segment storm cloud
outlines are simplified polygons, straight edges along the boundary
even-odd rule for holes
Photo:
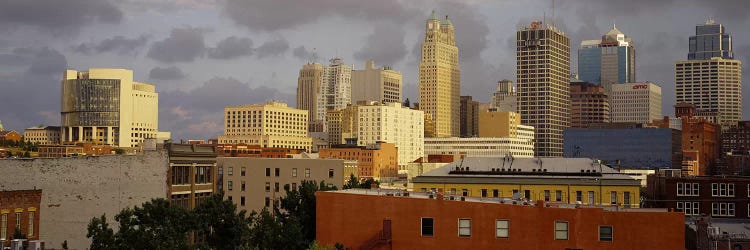
[[[232,59],[245,56],[251,55],[253,52],[253,43],[251,39],[247,38],[243,38],[232,36],[226,38],[218,43],[215,48],[209,48],[207,51],[207,57],[214,59]]]
[[[114,52],[123,55],[132,55],[137,54],[139,50],[147,44],[148,37],[144,35],[132,39],[121,36],[117,36],[103,40],[99,42],[82,43],[73,47],[73,51],[79,53],[90,55],[95,53]]]
[[[204,35],[205,30],[196,28],[176,28],[171,31],[170,36],[161,41],[158,41],[153,44],[149,50],[147,56],[155,60],[166,63],[185,62],[192,62],[197,58],[202,56],[205,50]]]

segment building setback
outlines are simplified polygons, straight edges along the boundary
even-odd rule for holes
[[[565,143],[565,157],[585,157],[597,159],[611,166],[617,166],[639,168],[680,168],[683,159],[682,150],[682,134],[680,130],[665,128],[642,128],[634,126],[629,128],[596,128],[582,129],[572,128],[564,131]]]
[[[517,45],[516,56],[518,103],[518,111],[521,115],[523,124],[532,126],[536,129],[535,154],[540,157],[563,157],[563,130],[570,126],[570,39],[563,32],[552,26],[537,21],[517,31],[516,36]]]
[[[613,123],[634,123],[645,124],[657,119],[662,118],[662,94],[661,87],[651,82],[646,82],[642,83],[625,83],[612,85],[612,89],[610,101],[611,118]]]
[[[696,111],[693,105],[686,103],[679,103],[675,105],[675,121],[680,126],[676,129],[681,129],[683,158],[682,169],[687,173],[694,175],[705,175],[714,174],[715,163],[719,156],[719,135],[721,131],[720,127],[716,124],[695,116]],[[673,122],[668,116],[661,120],[655,120],[651,125],[662,128],[674,128]]]
[[[33,189],[35,190],[22,190],[0,191],[0,247],[10,247],[11,240],[13,240],[15,232],[17,231],[24,235],[26,240],[39,240],[40,228],[39,224],[41,211],[42,190]]]
[[[502,204],[496,200],[488,199],[482,201],[468,198],[464,201],[454,200],[445,200],[443,195],[432,196],[422,193],[409,193],[407,197],[396,192],[379,192],[360,190],[316,192],[316,240],[322,245],[341,243],[347,248],[358,249],[657,249],[680,250],[685,248],[685,219],[682,214],[660,210],[627,209],[623,212],[609,209],[581,207],[561,207],[543,202],[527,205]],[[366,216],[362,216],[362,211],[368,211]]]
[[[375,61],[367,61],[365,68],[361,70],[353,70],[351,74],[351,103],[355,103],[359,101],[378,101],[384,103],[396,102],[401,103],[402,93],[402,76],[400,72],[392,69],[389,65],[381,68],[375,68]]]
[[[501,112],[518,112],[517,99],[517,94],[512,81],[508,80],[501,80],[503,81],[498,81],[497,88],[495,92],[492,97],[492,101],[490,107],[495,109]]]
[[[584,82],[571,82],[570,88],[571,110],[571,128],[584,128],[588,127],[588,124],[610,122],[610,113],[609,98],[604,89],[601,85]]]

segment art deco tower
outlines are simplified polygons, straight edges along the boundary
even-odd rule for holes
[[[431,18],[426,21],[426,30],[421,52],[421,61],[419,67],[419,107],[427,115],[432,117],[436,130],[435,137],[459,137],[460,105],[460,75],[458,49],[455,43],[454,28],[447,16],[442,22],[437,19],[434,10]]]

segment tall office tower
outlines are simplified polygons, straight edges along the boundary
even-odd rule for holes
[[[62,82],[61,137],[61,142],[88,142],[119,147],[135,147],[145,139],[152,139],[161,138],[163,133],[158,131],[158,94],[155,90],[155,86],[147,83],[133,82],[133,70],[120,69],[90,68],[88,72],[69,70],[65,71]]]
[[[317,117],[318,105],[318,100],[321,95],[321,84],[324,68],[321,64],[315,63],[308,63],[303,66],[299,73],[296,100],[297,98],[297,109],[306,110],[308,111],[309,125],[308,131],[313,132],[318,132],[318,130],[322,130],[322,126],[314,126],[317,124],[321,124],[322,117]]]
[[[479,115],[479,102],[472,100],[472,96],[460,96],[460,137],[475,137],[478,135]]]
[[[613,25],[613,28],[603,36],[601,40],[586,40],[581,42],[578,58],[578,71],[580,80],[587,82],[602,84],[607,94],[611,93],[611,84],[622,83],[635,82],[635,53],[632,39],[626,36]]]
[[[535,154],[540,157],[563,157],[563,130],[570,126],[570,85],[570,40],[563,32],[552,26],[537,21],[531,23],[530,27],[524,27],[517,31],[517,73],[518,109],[524,125],[535,127],[536,145]]]
[[[224,108],[224,135],[219,136],[218,140],[220,144],[227,144],[242,143],[264,147],[278,147],[292,149],[301,149],[311,153],[312,145],[312,138],[308,136],[308,111],[288,107],[286,103],[278,102],[269,102],[264,104],[243,105],[239,106],[228,106]]]
[[[346,108],[351,102],[351,89],[352,67],[343,63],[342,58],[334,58],[328,61],[331,63],[328,66],[323,68],[323,72],[321,80],[321,94],[318,99],[317,114],[317,119],[322,120],[325,124],[326,112],[329,110],[334,110]]]
[[[580,81],[575,81],[570,83],[571,117],[571,127],[576,128],[587,128],[588,124],[597,123],[603,123],[610,122],[610,108],[608,95],[606,94],[604,89],[601,85]]]
[[[613,85],[610,101],[611,117],[613,123],[621,123],[625,122],[645,124],[662,118],[662,91],[660,86],[650,82],[642,83],[626,83]]]
[[[733,52],[731,35],[725,32],[725,28],[723,25],[715,23],[714,19],[708,19],[705,24],[696,26],[696,35],[689,38],[689,49],[688,60],[708,60],[715,57],[720,57],[724,59],[733,59]]]
[[[492,95],[492,101],[489,106],[499,112],[518,112],[517,103],[517,99],[516,90],[514,89],[513,82],[509,80],[498,81],[496,92]]]
[[[459,137],[460,106],[459,102],[460,94],[460,74],[458,49],[455,43],[454,28],[447,16],[442,22],[437,19],[434,10],[431,18],[426,21],[426,30],[421,52],[421,59],[419,67],[419,97],[420,109],[433,118],[435,126],[435,137]]]
[[[690,36],[690,51],[688,55],[688,60],[675,62],[676,103],[684,102],[693,104],[699,112],[715,112],[717,117],[713,119],[725,129],[737,124],[742,116],[742,62],[733,59],[731,36],[725,33],[724,28],[721,24],[717,24],[712,20],[708,20],[705,24],[696,26],[696,36]]]
[[[402,76],[400,72],[394,70],[389,66],[385,66],[381,68],[375,68],[375,61],[368,61],[364,70],[353,70],[351,76],[351,102],[355,103],[359,101],[378,101],[384,103],[397,102],[401,103],[402,93]]]

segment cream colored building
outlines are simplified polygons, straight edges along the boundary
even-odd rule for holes
[[[521,124],[521,115],[515,112],[503,112],[492,110],[483,110],[479,112],[479,137],[498,137],[521,138],[534,139],[534,127]]]
[[[296,98],[297,108],[303,110],[307,110],[308,112],[309,123],[314,123],[320,119],[317,117],[318,103],[318,99],[321,95],[321,82],[323,78],[324,67],[318,63],[308,63],[303,66],[299,73],[298,79],[297,94]],[[314,131],[311,126],[310,131]]]
[[[389,66],[385,66],[381,68],[375,68],[375,61],[367,61],[365,69],[361,70],[353,70],[351,77],[351,102],[355,103],[359,101],[379,101],[384,103],[395,102],[401,103],[402,95],[402,76],[400,72],[394,70]]]
[[[570,38],[553,26],[537,21],[517,31],[517,46],[516,55],[517,69],[518,111],[523,119],[522,124],[536,127],[536,156],[543,157],[563,157],[563,130],[570,126],[570,88],[569,84],[570,76]]]
[[[442,22],[438,19],[433,11],[431,19],[426,20],[425,35],[421,51],[421,60],[419,66],[419,109],[432,116],[435,126],[435,137],[459,137],[460,107],[460,81],[459,52],[455,42],[454,28],[447,16]]]
[[[357,137],[358,121],[358,107],[355,105],[350,105],[345,108],[337,110],[331,110],[327,112],[328,142],[332,145],[341,144],[345,144],[347,139],[355,138]],[[363,104],[367,102],[359,102]]]
[[[518,112],[517,97],[515,89],[512,81],[508,80],[501,80],[503,81],[498,81],[496,90],[492,97],[492,101],[489,107],[494,108],[498,111]]]
[[[424,146],[425,148],[425,158],[429,155],[451,155],[458,156],[457,159],[463,157],[503,157],[509,154],[518,158],[529,158],[534,157],[534,136],[533,127],[521,125],[516,135],[512,137],[483,137],[461,138],[457,137],[447,138],[425,138]]]
[[[415,110],[404,107],[399,103],[393,103],[383,104],[376,102],[371,102],[357,106],[357,114],[358,118],[356,135],[357,137],[357,145],[362,146],[379,142],[394,143],[398,149],[398,165],[404,165],[417,159],[424,155],[424,113],[419,110]]]
[[[645,82],[643,83],[634,83],[612,84],[611,102],[610,105],[612,122],[616,123],[627,122],[631,122],[645,124],[658,119],[662,119],[662,94],[661,87],[651,82]]]
[[[345,108],[351,103],[351,89],[352,67],[343,63],[342,58],[332,58],[328,66],[323,68],[323,73],[322,77],[320,94],[317,101],[317,119],[325,124],[326,112],[329,110],[336,110]],[[327,131],[324,127],[323,131]]]
[[[710,111],[717,112],[717,120],[724,129],[736,124],[742,117],[742,64],[739,60],[727,59],[723,59],[718,56],[709,60],[697,60],[677,61],[675,67],[676,99],[676,103],[685,102],[695,105],[697,110]]]
[[[259,145],[263,147],[276,147],[305,150],[310,153],[312,149],[312,138],[308,136],[308,112],[304,110],[296,109],[288,107],[286,103],[276,102],[269,102],[265,104],[260,104],[236,106],[229,106],[224,108],[224,135],[219,136],[218,140],[220,144],[224,144],[243,143],[253,145]]]
[[[40,145],[55,145],[60,144],[60,134],[61,128],[57,126],[38,126],[25,129],[23,135],[26,142],[36,143]]]
[[[120,147],[135,147],[146,139],[157,138],[158,130],[158,94],[155,90],[155,85],[133,81],[133,71],[124,69],[90,68],[88,72],[66,70],[62,81],[61,142],[89,142]]]

